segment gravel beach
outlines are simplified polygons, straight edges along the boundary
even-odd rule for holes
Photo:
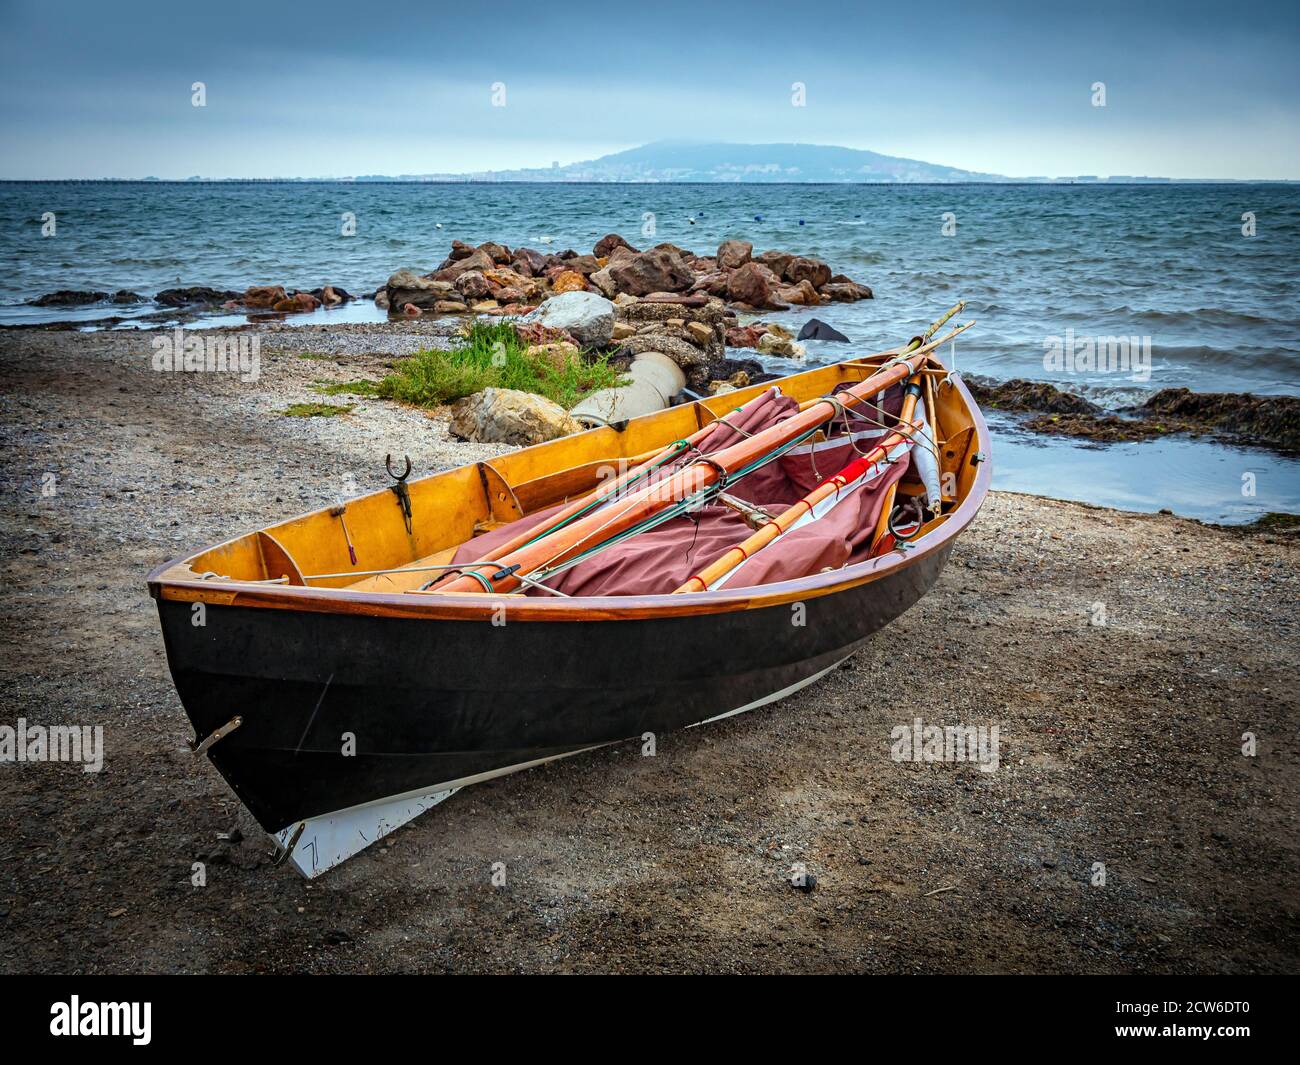
[[[444,417],[357,395],[322,396],[313,385],[379,378],[393,358],[447,339],[445,326],[399,324],[263,330],[257,382],[232,374],[154,373],[148,332],[0,331],[0,441],[4,445],[2,723],[103,725],[106,758],[101,773],[64,763],[0,764],[0,972],[885,972],[1282,973],[1300,968],[1299,744],[1300,542],[1292,532],[1218,528],[1168,515],[1140,515],[994,492],[932,593],[836,672],[788,700],[705,727],[660,737],[654,758],[631,742],[470,788],[314,883],[270,865],[270,843],[210,764],[185,750],[192,734],[172,685],[145,575],[156,563],[217,540],[385,483],[384,453],[409,454],[418,474],[492,456],[502,448],[452,441]],[[999,727],[1000,767],[892,761],[891,730],[913,721]],[[353,404],[337,417],[285,417],[290,403]],[[816,877],[811,892],[790,884],[797,866]]]

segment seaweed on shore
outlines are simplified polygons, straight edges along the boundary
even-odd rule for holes
[[[1017,379],[1001,382],[973,375],[965,379],[968,389],[983,408],[1033,416],[1022,422],[1028,430],[1045,434],[1079,437],[1102,443],[1137,441],[1176,434],[1211,435],[1220,442],[1265,447],[1284,452],[1300,452],[1300,396],[1259,396],[1247,393],[1196,393],[1184,388],[1162,389],[1141,404],[1123,409],[1119,414],[1108,414],[1089,400],[1048,383]]]

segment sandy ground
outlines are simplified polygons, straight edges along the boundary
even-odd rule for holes
[[[328,342],[305,332],[264,342],[260,381],[150,372],[147,336],[10,331],[0,335],[0,440],[3,444],[1,724],[102,724],[108,753],[100,774],[66,764],[0,764],[0,971],[131,972],[557,971],[924,972],[1293,972],[1300,968],[1297,689],[1300,543],[1286,535],[1224,530],[1164,515],[1139,516],[1009,494],[994,494],[931,595],[827,680],[781,703],[707,727],[661,737],[655,758],[630,743],[472,788],[312,885],[269,863],[270,845],[213,768],[184,750],[191,733],[171,684],[144,575],[154,564],[197,545],[330,501],[352,477],[361,491],[382,483],[384,452],[409,453],[419,471],[447,467],[498,450],[451,442],[441,419],[364,398],[347,417],[299,419],[278,414],[290,402],[319,400],[310,384],[377,376],[395,350],[390,341],[331,341],[327,360],[298,357]],[[890,730],[919,714],[927,723],[999,726],[1000,768],[891,761]],[[818,880],[811,893],[790,885],[795,862]],[[493,863],[505,863],[505,886],[492,886]],[[1244,732],[1256,736],[1256,756],[1242,755]],[[206,869],[206,886],[191,884],[196,860]]]

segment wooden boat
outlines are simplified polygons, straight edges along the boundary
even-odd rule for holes
[[[466,785],[611,743],[716,720],[781,699],[826,675],[929,590],[987,493],[990,474],[987,426],[962,381],[931,354],[915,375],[934,440],[943,494],[907,541],[884,509],[867,558],[755,586],[713,585],[639,594],[566,595],[527,585],[502,594],[438,590],[453,559],[478,558],[475,545],[597,489],[613,466],[654,455],[777,392],[809,408],[822,397],[857,386],[899,359],[896,351],[847,361],[695,402],[388,487],[233,539],[157,568],[150,576],[174,682],[195,731],[195,751],[206,754],[299,872],[314,877]],[[918,498],[927,490],[913,467],[886,493],[891,501]]]

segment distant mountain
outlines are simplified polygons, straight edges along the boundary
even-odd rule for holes
[[[730,183],[1003,182],[1008,178],[862,150],[826,145],[796,144],[745,144],[675,141],[659,141],[591,160],[560,166],[462,174],[406,175],[404,180],[550,182],[703,182]],[[357,181],[394,180],[383,176],[364,176]]]

